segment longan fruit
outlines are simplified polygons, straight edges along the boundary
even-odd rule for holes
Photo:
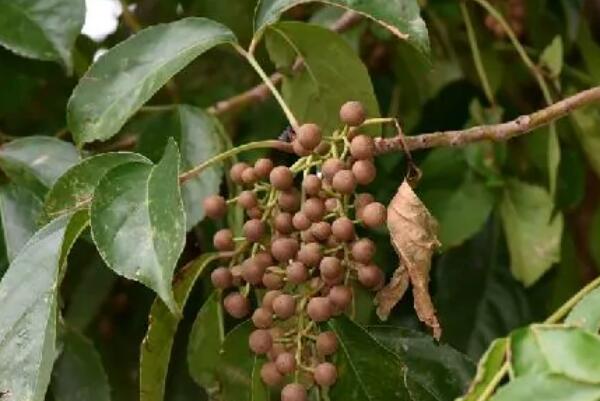
[[[290,190],[286,191],[281,191],[278,195],[278,204],[281,210],[285,212],[294,212],[298,210],[300,206],[300,194],[298,190],[294,188]]]
[[[267,289],[272,290],[278,290],[282,288],[283,288],[284,284],[285,284],[283,278],[279,274],[271,272],[267,272],[263,275],[262,279],[262,283]]]
[[[237,201],[238,205],[247,210],[256,207],[258,204],[257,198],[255,192],[254,192],[250,190],[245,190],[240,193]]]
[[[229,229],[221,229],[214,234],[213,240],[213,244],[215,248],[219,251],[230,251],[235,248],[235,244],[233,238],[233,232]]]
[[[307,313],[312,320],[316,322],[323,322],[329,319],[333,313],[333,309],[330,300],[326,297],[314,297],[308,302],[307,309]]]
[[[354,203],[356,209],[358,210],[363,208],[367,205],[375,201],[375,200],[372,194],[368,193],[361,193],[356,195]]]
[[[275,298],[280,295],[281,295],[281,291],[277,290],[268,290],[263,297],[261,304],[261,307],[268,310],[272,312],[272,303]]]
[[[371,264],[372,265],[360,266],[358,269],[358,281],[364,286],[368,288],[374,288],[378,286],[383,282],[384,278],[383,273],[380,268],[376,266]]]
[[[278,355],[287,351],[285,345],[280,343],[274,343],[271,349],[267,354],[268,359],[274,362],[276,359]],[[273,339],[277,338],[272,333]]]
[[[246,185],[252,185],[258,181],[259,179],[258,175],[255,170],[251,167],[247,167],[242,173],[241,176],[242,182]]]
[[[302,210],[307,217],[313,222],[321,221],[325,213],[325,207],[323,201],[318,198],[314,197],[306,200],[302,206]]]
[[[284,320],[289,318],[295,313],[296,307],[296,302],[293,296],[288,294],[281,294],[274,299],[272,303],[272,307],[274,312],[279,318]]]
[[[307,280],[309,274],[307,269],[305,265],[300,262],[296,261],[289,264],[286,269],[286,275],[289,282],[293,284],[300,284]]]
[[[313,174],[310,174],[303,178],[302,186],[305,192],[309,196],[318,196],[320,191],[322,187],[322,183],[321,179],[317,176]]]
[[[273,259],[271,255],[268,252],[264,251],[260,251],[254,255],[253,259],[256,263],[265,268],[270,267],[273,263]]]
[[[273,344],[273,340],[269,331],[264,329],[257,329],[252,332],[249,337],[249,346],[252,351],[257,354],[266,354],[271,348]]]
[[[335,174],[339,171],[345,168],[345,164],[342,160],[335,158],[330,158],[323,163],[321,170],[323,177],[326,181],[331,182]]]
[[[231,168],[229,173],[230,175],[231,180],[237,184],[243,184],[242,177],[242,173],[245,169],[249,167],[247,163],[241,162],[239,162],[234,164]]]
[[[293,175],[291,171],[288,167],[284,166],[277,166],[271,171],[269,176],[270,182],[276,189],[284,191],[290,189],[293,185]]]
[[[363,208],[361,215],[361,219],[364,225],[370,228],[374,228],[378,227],[382,225],[386,222],[387,217],[387,213],[386,209],[384,205],[378,202],[372,202]]]
[[[350,144],[350,152],[352,156],[356,159],[371,159],[375,154],[375,143],[372,137],[365,135],[358,135],[353,138]]]
[[[275,228],[278,232],[282,234],[287,235],[291,234],[294,230],[293,222],[291,214],[286,212],[282,212],[277,214],[276,214],[273,220],[273,224]]]
[[[316,342],[316,348],[318,353],[322,356],[328,356],[333,354],[337,351],[338,343],[337,337],[333,331],[328,331],[320,333],[317,337]]]
[[[355,235],[354,227],[354,223],[347,217],[342,216],[338,218],[332,223],[331,228],[333,236],[338,240],[342,242],[347,242],[353,240]]]
[[[363,238],[353,243],[351,249],[351,253],[354,260],[360,263],[365,264],[370,263],[376,252],[376,248],[374,242],[367,238]]]
[[[242,271],[243,269],[241,265],[235,265],[230,268],[230,269],[233,279],[233,285],[236,286],[240,286],[242,283]]]
[[[266,308],[262,307],[258,307],[252,315],[252,321],[255,327],[262,329],[266,329],[271,327],[273,321],[272,316],[272,312]]]
[[[291,383],[284,386],[281,393],[281,401],[307,401],[307,393],[305,388],[301,385],[297,383]]]
[[[272,241],[271,246],[271,254],[277,261],[282,262],[286,262],[296,256],[299,246],[298,241],[293,238],[284,237],[278,238]]]
[[[259,219],[262,217],[263,211],[258,206],[250,209],[246,210],[246,214],[247,214],[249,218],[254,219]]]
[[[276,367],[275,363],[271,362],[265,362],[261,368],[260,373],[261,380],[268,386],[273,387],[278,386],[283,381],[283,376],[279,372]]]
[[[248,259],[242,263],[242,278],[247,282],[254,285],[258,285],[262,282],[263,276],[265,273],[265,267],[261,265],[252,259]]]
[[[354,174],[349,170],[340,170],[335,174],[333,178],[332,185],[333,189],[338,192],[344,194],[349,194],[353,193],[356,187],[356,180]]]
[[[248,241],[252,243],[259,242],[263,237],[265,233],[265,227],[264,223],[259,219],[252,219],[245,222],[243,226],[243,231],[244,235]]]
[[[292,142],[292,148],[295,154],[300,157],[308,156],[311,152],[307,149],[306,149],[297,139]]]
[[[322,277],[326,278],[331,279],[335,278],[339,276],[343,273],[343,268],[340,259],[332,256],[325,256],[321,261],[319,265],[319,269]]]
[[[223,289],[227,289],[233,285],[233,277],[229,269],[225,267],[217,267],[211,274],[211,279],[212,283],[215,288]]]
[[[249,312],[250,308],[250,304],[247,298],[238,292],[232,292],[225,297],[223,302],[225,310],[233,317],[237,319],[240,319],[246,316]]]
[[[325,204],[325,208],[327,212],[334,212],[339,207],[340,203],[338,199],[334,198],[327,198],[324,203]]]
[[[316,366],[313,374],[315,382],[321,386],[327,387],[332,386],[336,382],[337,378],[337,372],[336,368],[332,363],[328,362],[323,362]]]
[[[352,290],[347,286],[339,285],[331,288],[329,292],[328,297],[333,305],[334,305],[344,311],[350,304],[352,300]]]
[[[316,243],[306,243],[301,246],[297,256],[298,261],[302,263],[308,267],[313,267],[317,266],[320,262],[322,258],[321,246]]]
[[[312,243],[318,241],[317,238],[313,235],[312,230],[313,229],[308,229],[301,232],[301,241],[304,243]]]
[[[310,123],[306,123],[299,127],[297,131],[297,140],[301,145],[304,149],[311,151],[317,147],[321,142],[322,139],[321,130],[318,125]]]
[[[358,160],[352,164],[352,173],[355,178],[356,183],[360,185],[367,185],[371,183],[376,177],[376,168],[374,164],[371,160]]]
[[[293,226],[296,230],[303,231],[307,229],[312,225],[311,221],[304,212],[298,212],[293,215],[292,222]]]
[[[218,195],[212,195],[205,198],[203,202],[203,208],[205,212],[206,216],[212,219],[219,219],[223,217],[227,211],[227,205],[225,200],[222,196]]]
[[[364,107],[361,102],[355,101],[348,101],[341,106],[339,114],[341,121],[345,124],[352,127],[356,127],[361,125],[366,119],[366,111]]]
[[[315,239],[319,241],[325,241],[331,237],[332,229],[330,223],[324,221],[320,221],[312,225],[310,230]]]
[[[286,375],[291,373],[295,371],[296,365],[296,361],[294,355],[288,352],[283,352],[277,356],[275,362],[277,369],[281,374]]]
[[[254,166],[254,170],[256,174],[260,179],[264,179],[268,178],[270,173],[274,166],[272,160],[271,160],[267,158],[260,158],[255,162]]]

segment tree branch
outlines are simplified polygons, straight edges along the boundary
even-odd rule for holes
[[[478,126],[463,130],[456,130],[421,134],[414,136],[397,136],[390,138],[376,138],[376,149],[378,154],[403,150],[403,143],[406,147],[406,150],[410,151],[438,147],[458,147],[474,142],[485,140],[498,142],[507,140],[524,134],[542,126],[548,125],[556,120],[565,116],[574,110],[589,104],[600,101],[600,85],[574,95],[528,115],[523,115],[511,121],[498,124]]]

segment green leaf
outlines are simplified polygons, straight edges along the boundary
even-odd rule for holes
[[[563,44],[561,36],[556,36],[552,41],[543,51],[540,57],[540,64],[547,68],[553,78],[558,78],[562,70],[563,62]]]
[[[41,1],[19,0],[0,0],[0,44],[19,55],[40,60],[60,61],[70,70],[72,65],[71,52],[76,38],[81,31],[85,16],[85,5],[84,0],[47,0]]]
[[[149,327],[141,347],[140,366],[140,401],[162,401],[164,396],[168,368],[175,336],[180,318],[172,314],[167,307],[160,299],[156,299],[151,308],[149,320]],[[173,290],[175,301],[180,309],[183,309],[196,281],[202,274],[209,264],[218,258],[217,254],[212,253],[203,255],[190,263],[179,271],[175,281]]]
[[[330,133],[340,126],[338,119],[331,116],[338,116],[341,105],[350,100],[362,101],[369,117],[379,117],[379,111],[372,84],[367,70],[359,58],[344,39],[337,34],[317,25],[295,22],[282,22],[271,26],[267,32],[267,47],[271,58],[279,69],[291,72],[284,75],[282,95],[300,122],[311,122],[319,124],[326,133]],[[298,55],[304,60],[304,67],[294,71],[293,66]]]
[[[10,184],[0,186],[0,223],[2,229],[0,233],[1,243],[1,248],[0,252],[2,259],[0,266],[0,277],[6,268],[14,259],[25,244],[33,235],[37,229],[37,221],[41,208],[41,202],[34,194],[27,189]]]
[[[420,9],[417,0],[373,0],[369,1],[353,0],[319,0],[320,2],[355,11],[370,18],[387,29],[400,39],[406,40],[423,56],[429,56],[429,39],[426,25],[420,16]],[[260,0],[257,6],[255,18],[255,32],[259,32],[277,21],[284,12],[297,5],[312,2],[316,0]]]
[[[217,377],[217,361],[219,360],[220,350],[225,336],[223,324],[223,314],[221,302],[221,294],[216,290],[205,302],[197,315],[188,339],[188,349],[187,358],[190,374],[197,383],[206,389],[207,393],[211,394],[219,389]]]
[[[578,46],[582,56],[587,71],[595,82],[600,84],[600,72],[597,67],[600,62],[600,46],[596,43],[589,26],[585,23],[581,23],[579,27],[579,35],[577,41]]]
[[[600,330],[600,288],[597,288],[588,294],[575,305],[565,320],[565,323],[577,326],[594,333],[598,333]]]
[[[109,267],[118,274],[130,279],[138,281],[155,291],[174,314],[180,313],[174,299],[171,284],[174,269],[185,242],[185,218],[178,179],[179,169],[179,154],[175,142],[171,139],[161,161],[153,166],[146,163],[138,162],[123,164],[109,171],[100,181],[94,193],[91,209],[91,224],[93,238],[101,255]]]
[[[543,188],[515,180],[509,180],[507,184],[500,208],[504,229],[511,257],[511,269],[515,278],[522,282],[525,286],[529,286],[536,282],[553,264],[560,261],[560,249],[563,224],[563,219],[560,213],[555,214],[553,199]]]
[[[512,381],[506,385],[500,388],[490,401],[529,401],[533,400],[556,401],[597,401],[600,397],[600,386],[593,384],[574,381],[560,375],[547,373],[548,374],[538,375],[524,376]]]
[[[598,129],[598,124],[600,124],[600,113],[596,107],[587,107],[582,109],[574,110],[570,115],[571,120],[575,128],[576,136],[580,143],[583,151],[588,161],[590,166],[597,176],[600,177],[600,132]]]
[[[77,142],[81,144],[97,140],[106,140],[118,132],[127,120],[173,76],[205,51],[224,43],[234,44],[236,40],[232,32],[226,27],[216,22],[202,18],[187,18],[174,22],[155,26],[145,29],[111,49],[94,64],[80,81],[73,93],[67,107],[68,124]]]
[[[89,207],[95,190],[103,176],[112,169],[120,165],[133,162],[150,163],[150,161],[141,155],[133,153],[123,152],[117,153],[108,153],[96,155],[85,159],[68,170],[59,178],[47,194],[44,203],[44,214],[47,219],[51,219],[78,209]]]
[[[11,401],[43,401],[50,378],[53,364],[57,355],[56,344],[56,329],[58,309],[58,291],[62,269],[67,255],[74,242],[89,220],[88,211],[84,211],[56,219],[38,231],[24,247],[12,263],[0,283],[0,349],[0,392],[7,394]]]
[[[398,358],[406,365],[407,377],[418,383],[438,400],[452,400],[464,393],[475,373],[475,365],[469,358],[447,345],[440,345],[434,342],[433,338],[425,334],[404,328],[389,326],[375,326],[369,328],[369,333],[381,344],[394,352]]]
[[[79,155],[75,147],[71,144],[52,137],[32,136],[15,140],[0,147],[0,166],[11,180],[21,186],[28,188],[41,198],[46,192],[63,173],[79,161]]]
[[[260,370],[262,363],[254,353],[249,349],[248,338],[254,327],[251,321],[247,321],[237,326],[226,335],[217,367],[218,379],[222,386],[220,395],[222,401],[265,401],[269,400],[269,393],[266,387],[260,379]]]
[[[170,136],[178,142],[182,158],[181,163],[182,170],[188,170],[223,151],[221,136],[224,129],[217,119],[203,110],[192,106],[179,105],[163,113],[156,113],[140,122],[140,137],[137,150],[143,154],[154,160],[160,156]],[[203,199],[211,195],[218,194],[224,168],[220,165],[215,165],[182,185],[182,194],[186,215],[187,230],[189,230],[205,217],[202,205]]]
[[[107,377],[101,359],[92,342],[80,334],[67,327],[62,338],[63,346],[62,353],[56,363],[53,373],[51,388],[55,400],[62,401],[110,401],[110,389]]]
[[[330,393],[332,400],[356,401],[360,400],[381,401],[409,400],[413,399],[410,394],[404,380],[406,367],[393,352],[383,346],[364,329],[343,316],[329,321],[328,326],[337,334],[339,345],[337,354],[338,358],[338,380],[335,386],[331,388]]]
[[[506,356],[508,342],[506,338],[501,338],[493,341],[488,349],[478,363],[476,375],[467,392],[464,396],[457,399],[456,401],[477,401],[490,383],[505,361],[505,354]]]

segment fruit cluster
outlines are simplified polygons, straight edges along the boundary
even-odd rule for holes
[[[271,387],[284,385],[281,394],[282,401],[305,401],[308,388],[316,384],[325,389],[337,382],[337,370],[331,359],[338,347],[336,335],[321,324],[339,313],[352,312],[354,287],[357,283],[374,291],[384,285],[384,274],[373,262],[376,246],[369,238],[358,238],[355,227],[358,223],[370,229],[383,225],[386,219],[386,208],[367,193],[356,193],[357,186],[367,185],[375,179],[376,171],[373,159],[375,148],[373,138],[358,133],[367,113],[359,102],[347,102],[339,110],[343,127],[325,138],[316,124],[303,124],[297,131],[291,145],[299,158],[291,167],[274,165],[270,159],[258,159],[253,166],[239,162],[230,169],[231,180],[245,188],[236,198],[227,200],[220,196],[211,196],[204,201],[206,215],[218,220],[226,214],[229,204],[235,203],[244,210],[248,218],[243,226],[243,236],[236,238],[230,229],[223,229],[214,234],[214,246],[219,251],[234,251],[229,265],[216,268],[211,276],[214,286],[228,292],[224,299],[224,308],[232,316],[239,319],[249,315],[251,289],[260,296],[259,307],[251,314],[255,329],[248,338],[251,351],[269,358],[260,371],[261,379]]]
[[[524,29],[526,21],[526,7],[525,0],[503,0],[498,2],[502,9],[508,23],[518,39],[524,34]],[[504,39],[507,35],[503,27],[493,16],[488,14],[485,19],[485,25],[497,38]]]

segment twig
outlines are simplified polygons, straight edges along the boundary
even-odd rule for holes
[[[523,115],[511,121],[498,124],[477,126],[468,129],[429,133],[413,136],[406,136],[403,139],[408,151],[439,147],[454,147],[463,146],[470,143],[484,140],[497,141],[504,141],[524,134],[542,126],[547,125],[581,107],[600,100],[600,85],[574,95],[528,115]],[[398,136],[390,138],[376,138],[376,151],[380,154],[402,150],[402,137]]]

